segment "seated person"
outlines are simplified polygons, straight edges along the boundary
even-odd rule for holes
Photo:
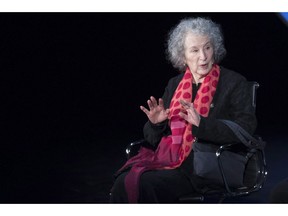
[[[250,91],[248,87],[246,78],[238,73],[218,65],[226,53],[223,43],[223,39],[220,26],[209,19],[203,18],[188,18],[183,20],[169,33],[168,46],[168,53],[170,61],[180,73],[171,79],[165,89],[163,97],[158,99],[152,96],[147,100],[148,108],[140,106],[141,110],[147,115],[148,120],[144,127],[144,137],[156,150],[142,148],[138,154],[127,161],[117,173],[115,181],[111,191],[111,203],[174,203],[181,196],[192,193],[205,186],[206,182],[199,179],[193,175],[193,144],[197,139],[202,140],[220,145],[239,141],[230,129],[219,120],[224,119],[236,122],[252,135],[255,131],[257,123],[250,97]]]

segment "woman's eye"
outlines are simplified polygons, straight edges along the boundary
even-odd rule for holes
[[[193,54],[194,53],[198,52],[198,50],[192,50]]]

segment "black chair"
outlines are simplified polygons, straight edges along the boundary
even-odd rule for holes
[[[267,175],[267,167],[265,157],[265,153],[263,148],[248,149],[247,147],[242,144],[227,144],[219,147],[215,155],[218,159],[218,164],[222,175],[224,186],[220,187],[218,186],[211,188],[204,193],[197,193],[189,194],[179,198],[179,203],[194,203],[205,202],[209,201],[221,203],[227,198],[245,196],[258,191],[262,188],[265,182]],[[239,148],[243,154],[243,151],[249,159],[246,165],[244,176],[244,187],[238,188],[233,188],[229,186],[226,180],[225,175],[220,160],[221,156],[224,151],[239,151]],[[152,147],[144,139],[140,139],[129,144],[126,148],[126,153],[127,159],[137,154],[141,146]],[[258,82],[249,82],[251,90],[252,98],[252,105],[256,111],[256,91],[259,86]],[[261,137],[255,135],[254,137],[258,139],[258,140],[262,140]]]

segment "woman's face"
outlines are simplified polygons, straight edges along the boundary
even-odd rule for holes
[[[185,58],[185,62],[190,69],[192,73],[194,78],[197,83],[202,81],[201,79],[203,78],[208,74],[211,69],[214,62],[214,52],[212,44],[208,36],[198,35],[192,33],[188,33],[185,39],[184,46]]]

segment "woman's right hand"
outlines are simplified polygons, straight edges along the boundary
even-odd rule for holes
[[[140,106],[140,108],[147,116],[151,123],[156,124],[164,121],[169,118],[168,117],[170,110],[168,109],[166,109],[165,110],[163,101],[160,97],[158,104],[157,101],[152,95],[149,100],[147,102],[149,109],[149,110],[144,107],[145,106]]]

